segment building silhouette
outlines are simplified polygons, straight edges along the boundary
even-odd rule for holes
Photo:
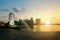
[[[33,16],[32,18],[31,16],[31,20],[32,26],[34,23]]]
[[[24,25],[21,19],[19,19],[19,25]]]
[[[30,28],[33,28],[34,22],[33,18],[31,16],[31,19],[26,19],[24,20]]]
[[[41,21],[40,19],[36,19],[36,23],[34,24],[39,25]]]
[[[34,21],[32,17],[30,18],[32,19],[25,19],[24,21],[29,25],[33,25],[34,23]]]

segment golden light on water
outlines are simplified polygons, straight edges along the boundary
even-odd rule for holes
[[[53,32],[60,31],[60,25],[34,25],[33,33],[34,32]]]
[[[53,32],[60,31],[60,26],[59,28],[60,25],[51,25],[51,22],[50,21],[46,21],[45,24],[46,25],[35,25],[33,31],[36,32]]]

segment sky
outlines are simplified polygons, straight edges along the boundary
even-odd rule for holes
[[[0,0],[0,21],[6,21],[4,22],[8,21],[8,17],[10,12],[14,13],[17,19],[23,19],[27,18],[28,19],[32,17],[35,19],[36,18],[40,18],[42,20],[42,24],[44,22],[45,23],[47,21],[51,21],[49,22],[56,23],[54,22],[59,23],[60,23],[60,0]]]

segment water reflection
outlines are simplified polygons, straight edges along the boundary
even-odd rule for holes
[[[24,29],[23,32],[21,30],[15,30],[15,29],[0,29],[0,40],[21,40],[21,38],[25,40],[30,40],[30,39],[33,40],[33,39],[36,40],[38,39],[41,40],[41,39],[49,40],[52,39],[55,40],[55,39],[59,39],[60,38],[60,32],[56,32],[56,31],[60,31],[59,27],[60,28],[60,25],[33,25],[32,27],[31,25],[29,27],[31,28],[32,32],[27,32],[26,31],[24,32]],[[29,39],[29,38],[31,38]],[[23,28],[22,28],[23,29]],[[25,39],[26,38],[26,39]]]
[[[33,30],[33,32],[37,32],[40,31],[40,25],[34,25]]]
[[[53,32],[60,31],[60,25],[34,25],[33,28],[33,32]]]

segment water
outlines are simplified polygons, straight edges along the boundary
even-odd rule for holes
[[[0,40],[60,40],[60,25],[33,25],[32,27],[34,28],[30,30],[33,30],[30,32],[18,30],[15,30],[11,29],[13,30],[9,29],[0,29]]]
[[[60,25],[34,25],[33,28],[33,32],[53,32],[60,31]]]

